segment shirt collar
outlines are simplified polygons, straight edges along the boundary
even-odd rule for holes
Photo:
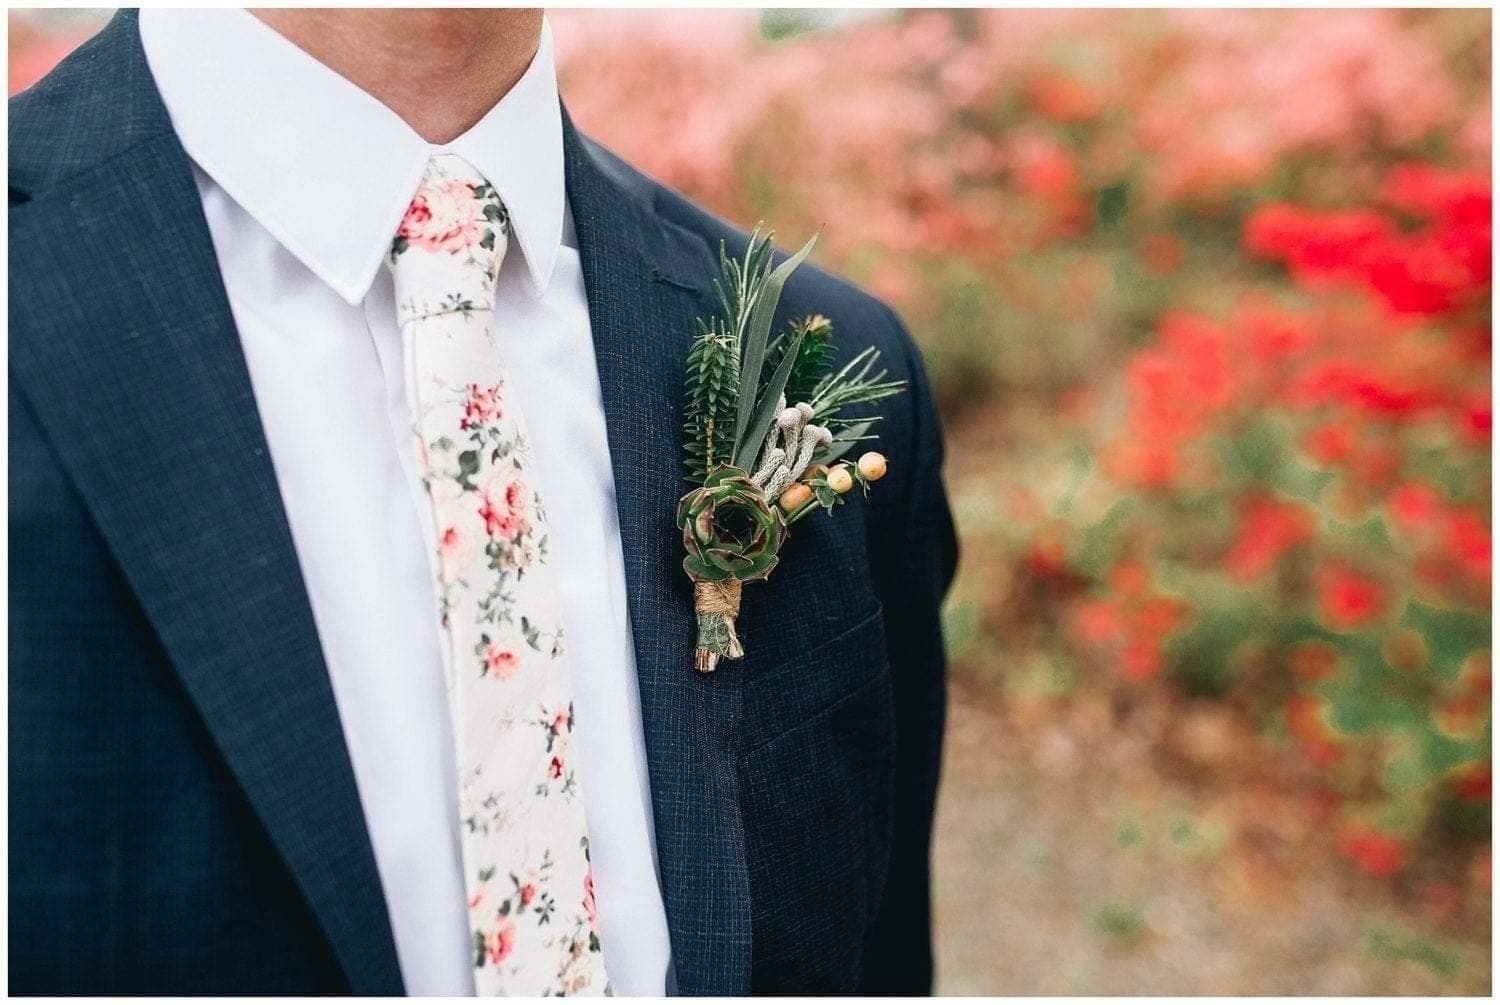
[[[535,293],[547,288],[562,238],[565,204],[561,117],[550,25],[544,22],[538,51],[527,71],[509,93],[467,132],[447,144],[429,144],[386,106],[306,53],[246,11],[222,9],[172,10],[150,7],[140,13],[140,29],[148,63],[182,145],[194,162],[282,245],[352,306],[365,297],[431,155],[448,152],[462,156],[493,184],[504,202]]]

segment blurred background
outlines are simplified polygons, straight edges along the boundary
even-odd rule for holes
[[[961,574],[946,611],[953,691],[934,860],[939,992],[970,994],[1487,994],[1491,988],[1491,24],[1488,10],[555,12],[564,96],[578,125],[643,169],[744,226],[765,218],[793,245],[823,224],[817,260],[893,303],[923,348],[947,428],[947,476],[964,547]],[[9,89],[25,88],[103,22],[105,11],[12,12]]]

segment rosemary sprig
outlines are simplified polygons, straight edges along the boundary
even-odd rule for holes
[[[886,381],[887,370],[871,373],[879,360],[879,349],[868,347],[857,355],[835,374],[826,375],[815,385],[810,401],[816,416],[830,418],[841,409],[853,405],[877,401],[899,393],[905,386],[905,381]]]

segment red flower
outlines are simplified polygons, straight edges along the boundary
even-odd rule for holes
[[[1331,465],[1347,460],[1353,452],[1355,444],[1354,434],[1346,425],[1338,423],[1328,423],[1312,430],[1304,439],[1304,448],[1315,460],[1324,465]]]
[[[1124,620],[1118,607],[1110,602],[1102,600],[1091,600],[1080,603],[1074,613],[1073,623],[1076,631],[1087,642],[1100,648],[1116,644],[1124,635]]]
[[[1384,590],[1379,584],[1346,567],[1336,566],[1323,570],[1319,577],[1320,601],[1324,620],[1335,629],[1348,630],[1375,620],[1380,614],[1384,605]]]
[[[1017,145],[1014,151],[1015,177],[1020,189],[1030,195],[1053,201],[1066,201],[1076,192],[1079,182],[1079,173],[1073,158],[1064,147],[1048,140],[1034,138]]]
[[[1176,598],[1159,596],[1146,599],[1136,612],[1135,625],[1137,633],[1140,637],[1159,642],[1163,640],[1177,628],[1188,615],[1188,606]]]
[[[1488,762],[1474,761],[1459,767],[1449,778],[1455,793],[1461,800],[1472,803],[1487,803],[1491,801],[1492,793],[1492,767]]]
[[[1492,406],[1488,391],[1473,395],[1458,405],[1458,424],[1460,432],[1467,438],[1478,443],[1488,443],[1492,433]]]
[[[1046,580],[1060,577],[1067,571],[1065,546],[1061,538],[1049,533],[1038,537],[1023,555],[1021,564],[1026,571],[1038,579]]]
[[[1441,221],[1462,226],[1489,227],[1492,219],[1490,179],[1485,172],[1453,172],[1422,163],[1410,163],[1393,168],[1384,183],[1382,194],[1387,203],[1413,216]]]
[[[1247,296],[1239,305],[1235,317],[1236,325],[1242,332],[1255,359],[1262,364],[1276,366],[1303,353],[1315,345],[1317,326],[1309,317],[1282,308],[1262,297]]]
[[[1395,312],[1423,315],[1435,315],[1448,312],[1461,305],[1480,280],[1467,249],[1444,234],[1420,234],[1412,237],[1390,237],[1370,246],[1358,264],[1361,277]]]
[[[1286,551],[1311,539],[1314,531],[1312,517],[1304,507],[1269,497],[1254,498],[1243,506],[1236,538],[1225,560],[1227,570],[1231,576],[1242,581],[1254,580],[1268,572]]]
[[[1410,166],[1396,170],[1387,181],[1386,197],[1391,202],[1430,221],[1426,228],[1412,233],[1399,233],[1392,219],[1371,210],[1317,212],[1279,203],[1260,206],[1246,222],[1243,245],[1254,256],[1284,261],[1298,282],[1313,289],[1333,284],[1350,284],[1368,289],[1397,314],[1434,315],[1451,312],[1487,293],[1490,276],[1491,238],[1489,218],[1490,195],[1487,181],[1478,175],[1451,175],[1426,166]]]
[[[1159,645],[1150,639],[1136,638],[1127,642],[1121,653],[1119,667],[1121,675],[1126,680],[1139,683],[1155,678],[1161,670],[1161,654]]]
[[[527,883],[520,886],[517,892],[518,899],[523,908],[529,905],[535,898],[537,891],[536,886],[531,883]]]
[[[1234,391],[1234,384],[1229,364],[1231,358],[1229,333],[1222,327],[1196,315],[1174,311],[1166,316],[1159,327],[1158,338],[1165,356],[1173,365],[1182,382],[1180,389],[1192,396],[1185,402],[1197,413],[1216,410],[1228,404]]]
[[[1088,121],[1099,114],[1102,102],[1096,90],[1077,80],[1057,73],[1045,73],[1032,79],[1027,89],[1032,102],[1040,114],[1055,121],[1065,123],[1076,123]]]
[[[1285,261],[1299,281],[1316,288],[1340,279],[1356,278],[1361,274],[1358,264],[1373,246],[1393,234],[1393,224],[1383,216],[1367,209],[1322,213],[1283,203],[1271,203],[1258,207],[1246,220],[1243,240],[1246,251],[1257,257]]]
[[[1475,514],[1464,511],[1456,511],[1449,515],[1446,528],[1448,547],[1465,573],[1479,585],[1489,584],[1492,562],[1492,549],[1490,529]]]
[[[564,767],[563,763],[559,757],[553,756],[550,761],[548,769],[548,777],[554,781],[562,777]]]
[[[1437,490],[1428,485],[1420,483],[1407,483],[1396,488],[1391,494],[1388,504],[1393,518],[1397,525],[1409,532],[1421,531],[1432,527],[1444,509],[1444,502]]]
[[[1393,876],[1405,867],[1407,855],[1407,848],[1405,843],[1396,838],[1372,829],[1360,827],[1348,830],[1340,840],[1340,849],[1360,870],[1373,877],[1381,878]]]
[[[1144,564],[1134,559],[1125,559],[1116,564],[1109,573],[1109,583],[1112,590],[1125,599],[1137,598],[1144,594],[1150,583],[1150,574]]]

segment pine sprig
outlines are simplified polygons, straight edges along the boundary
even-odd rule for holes
[[[778,335],[769,351],[768,358],[772,367],[779,365],[790,345],[799,333],[803,336],[784,391],[788,404],[806,401],[810,403],[817,384],[830,367],[834,353],[833,338],[834,330],[831,320],[821,315],[812,315],[792,322],[788,333]]]
[[[733,432],[738,403],[739,357],[734,337],[721,319],[715,319],[712,328],[699,321],[699,333],[688,354],[686,366],[685,425],[685,459],[688,480],[701,483],[711,469],[721,463],[727,463],[734,449]]]

